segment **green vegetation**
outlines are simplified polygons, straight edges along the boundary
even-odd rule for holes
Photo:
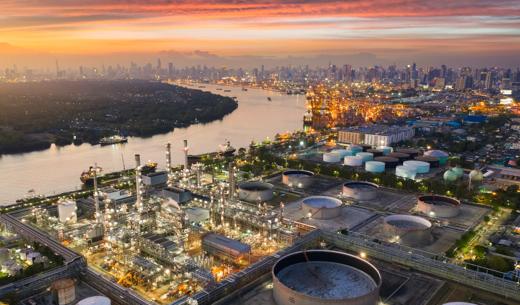
[[[127,81],[60,81],[29,83],[0,83],[0,154],[24,152],[47,148],[53,143],[60,145],[88,143],[97,144],[100,138],[119,133],[132,136],[149,136],[170,131],[177,127],[184,127],[197,123],[205,123],[220,119],[237,108],[237,104],[233,99],[206,92],[155,82],[135,80]]]

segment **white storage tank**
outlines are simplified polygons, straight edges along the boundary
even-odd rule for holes
[[[373,153],[367,152],[360,152],[356,153],[356,156],[361,157],[363,161],[364,162],[373,160],[374,156]]]
[[[77,303],[76,305],[111,305],[111,300],[108,298],[104,296],[92,296],[94,297],[89,297],[82,300]]]
[[[283,172],[282,177],[282,183],[290,187],[303,188],[305,188],[312,184],[314,173],[310,171],[302,170],[294,170],[290,169]]]
[[[357,156],[348,156],[344,158],[344,165],[354,167],[358,167],[363,165],[363,160],[361,157]]]
[[[430,217],[452,218],[458,216],[460,213],[461,205],[460,201],[454,198],[438,195],[426,195],[418,197],[417,205],[417,210],[422,213]]]
[[[323,161],[327,163],[337,163],[341,161],[341,155],[337,153],[331,152],[327,152],[323,154]]]
[[[384,162],[374,161],[367,161],[365,164],[365,169],[367,172],[376,173],[383,173],[385,170],[385,164]]]
[[[349,156],[353,155],[353,152],[351,150],[343,149],[335,149],[330,152],[332,153],[336,153],[340,155],[340,158],[344,158],[345,156]]]
[[[349,145],[348,149],[352,151],[355,154],[359,152],[362,152],[363,151],[363,147],[358,145]]]
[[[395,174],[396,176],[408,179],[410,179],[414,180],[416,176],[417,173],[415,168],[408,167],[403,165],[400,165],[396,167]]]
[[[439,150],[429,150],[424,153],[425,156],[430,156],[435,157],[439,159],[439,163],[440,165],[444,165],[447,163],[449,156],[449,155],[447,152]]]
[[[382,150],[384,155],[387,155],[391,153],[392,151],[393,153],[393,148],[388,146],[378,146],[377,149]]]
[[[352,182],[347,182],[343,184],[342,193],[344,196],[358,200],[364,200],[362,201],[372,200],[376,198],[378,194],[378,190],[379,186],[374,183],[362,181],[354,181]]]
[[[58,203],[58,213],[59,221],[63,223],[76,223],[77,221],[77,216],[76,211],[77,209],[76,202],[72,200],[60,200]]]
[[[409,168],[414,169],[417,174],[425,174],[429,172],[430,170],[430,165],[428,162],[413,160],[403,161],[403,165]]]
[[[302,209],[305,213],[306,216],[309,216],[314,219],[330,219],[335,218],[341,215],[342,207],[342,201],[333,197],[325,196],[311,196],[303,199],[302,202]]]
[[[246,201],[255,203],[269,201],[274,197],[273,190],[273,186],[272,184],[260,181],[251,181],[247,182],[243,182],[239,184],[238,189],[239,195],[239,199]]]
[[[391,240],[396,240],[400,243],[412,247],[417,247],[430,245],[433,241],[432,228],[432,223],[426,219],[417,216],[409,215],[389,215],[384,218],[384,231],[391,235]]]

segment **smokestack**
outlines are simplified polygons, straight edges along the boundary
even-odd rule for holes
[[[229,178],[228,176],[229,190],[229,199],[233,199],[236,191],[235,175],[235,171],[234,162],[230,162],[228,166],[228,170]]]
[[[188,169],[188,141],[186,140],[184,140],[184,170],[187,171]]]
[[[139,154],[135,154],[135,158],[136,166],[135,170],[136,182],[136,204],[135,204],[138,211],[141,212],[142,210],[142,202],[141,181],[141,167],[140,156]]]

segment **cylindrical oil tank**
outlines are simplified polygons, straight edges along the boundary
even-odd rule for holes
[[[53,291],[56,293],[59,305],[65,305],[70,304],[75,301],[76,297],[75,284],[74,280],[69,278],[64,278],[66,279],[61,279],[53,282],[52,287]]]
[[[400,163],[404,162],[404,161],[412,159],[410,158],[412,157],[408,154],[398,152],[394,152],[387,155],[389,157],[391,157],[399,159]]]
[[[459,215],[460,213],[461,204],[459,200],[450,197],[438,195],[426,195],[418,197],[417,203],[417,210],[422,213],[431,217],[451,218]]]
[[[94,297],[89,297],[82,300],[77,303],[76,305],[111,305],[111,300],[108,298],[104,296],[92,296]]]
[[[449,169],[444,172],[443,177],[446,182],[451,182],[449,183],[456,181],[458,178],[457,174],[452,170],[454,169]]]
[[[365,152],[370,149],[372,149],[372,145],[366,144],[361,144],[362,150]]]
[[[282,173],[282,183],[290,187],[303,188],[305,188],[312,184],[314,173],[310,171],[302,170],[287,170]]]
[[[422,155],[424,156],[419,156],[414,158],[415,160],[429,163],[430,164],[430,168],[437,168],[440,166],[439,159],[435,157],[430,156],[426,156]]]
[[[333,197],[325,196],[311,196],[303,199],[302,202],[302,209],[305,213],[306,216],[310,216],[310,218],[317,219],[330,219],[335,218],[341,215],[342,209],[342,201]]]
[[[430,245],[433,241],[432,231],[432,225],[430,221],[421,217],[410,215],[389,215],[384,218],[384,231],[391,235],[391,239],[407,246],[414,247],[418,247]]]
[[[349,156],[353,155],[353,152],[351,150],[343,149],[335,149],[330,152],[332,153],[336,153],[340,155],[340,158],[344,158],[345,156]]]
[[[344,158],[344,165],[354,167],[358,167],[363,165],[363,160],[361,157],[357,156],[348,156]]]
[[[416,176],[417,172],[416,172],[415,168],[411,168],[403,165],[400,165],[396,167],[395,175],[399,177],[410,179],[414,180]]]
[[[77,209],[76,202],[72,200],[65,200],[58,202],[58,213],[59,221],[63,223],[69,222],[70,223],[75,223],[77,220],[77,216],[76,211]]]
[[[393,152],[393,148],[389,146],[378,146],[377,149],[383,151],[383,154],[386,155],[387,155]]]
[[[327,163],[337,163],[341,161],[341,155],[337,153],[331,152],[326,152],[324,153],[323,154],[323,161]]]
[[[308,250],[289,254],[275,263],[272,269],[273,291],[273,297],[277,305],[376,305],[379,301],[379,293],[382,283],[381,276],[377,268],[367,261],[356,256],[342,252],[327,250]]]
[[[481,171],[477,169],[473,169],[468,175],[471,181],[474,182],[479,182],[483,180],[483,175]]]
[[[419,150],[410,148],[403,148],[399,149],[396,149],[395,152],[404,153],[409,155],[413,158],[419,156],[420,152]]]
[[[453,170],[452,171],[456,174],[458,178],[462,178],[464,174],[464,172],[463,168],[459,167],[455,167],[451,169]]]
[[[367,153],[373,153],[371,154],[375,157],[379,157],[385,155],[384,151],[379,149],[371,149],[367,150]]]
[[[269,183],[258,181],[250,181],[248,182],[243,182],[239,184],[239,199],[246,201],[255,203],[268,201],[272,199],[274,195],[273,194],[273,185]]]
[[[415,169],[415,172],[419,174],[425,174],[429,172],[430,170],[430,164],[427,162],[420,161],[414,160],[410,160],[403,162],[403,165],[407,167]]]
[[[0,248],[0,264],[4,263],[6,261],[10,258],[9,250],[6,248]]]
[[[367,161],[365,164],[365,169],[367,172],[376,173],[381,173],[385,171],[385,164],[384,162],[374,161]]]
[[[362,158],[363,162],[370,161],[374,159],[374,157],[372,153],[368,152],[359,152],[355,155]]]
[[[348,182],[343,184],[342,193],[344,196],[352,198],[356,200],[361,200],[365,201],[368,200],[372,200],[376,198],[378,194],[378,190],[379,186],[374,183],[362,181],[357,182],[356,180],[352,182]]]
[[[375,161],[383,162],[385,164],[385,168],[387,169],[394,168],[398,165],[399,165],[399,159],[385,156],[384,157],[380,157],[374,158],[374,162]]]
[[[348,149],[351,150],[355,155],[355,153],[363,151],[363,147],[362,147],[358,145],[352,145],[354,144],[350,145],[349,144]]]
[[[450,155],[446,152],[441,150],[429,150],[424,153],[425,156],[430,156],[438,158],[439,160],[440,165],[444,165],[447,163],[449,156]]]

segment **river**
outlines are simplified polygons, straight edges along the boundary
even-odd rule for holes
[[[32,189],[38,194],[50,195],[81,188],[80,173],[95,163],[102,167],[104,172],[123,170],[123,158],[126,168],[134,167],[134,154],[140,153],[142,161],[152,160],[159,163],[160,169],[165,167],[165,143],[172,143],[172,158],[175,165],[183,162],[182,143],[184,139],[188,139],[190,155],[214,151],[228,139],[235,148],[248,146],[252,140],[263,140],[281,132],[301,130],[305,111],[305,97],[301,95],[288,95],[260,89],[249,89],[245,91],[237,87],[225,87],[213,85],[205,85],[207,91],[226,96],[237,97],[239,106],[235,111],[220,120],[205,124],[193,125],[187,128],[178,128],[169,133],[157,135],[149,138],[130,137],[127,144],[106,146],[83,144],[78,146],[72,145],[61,147],[53,146],[46,150],[28,153],[0,156],[0,204],[9,204],[27,195],[28,190]],[[216,88],[221,88],[232,91],[225,92]],[[193,89],[199,86],[185,86]],[[268,97],[272,97],[272,101],[268,101]]]

